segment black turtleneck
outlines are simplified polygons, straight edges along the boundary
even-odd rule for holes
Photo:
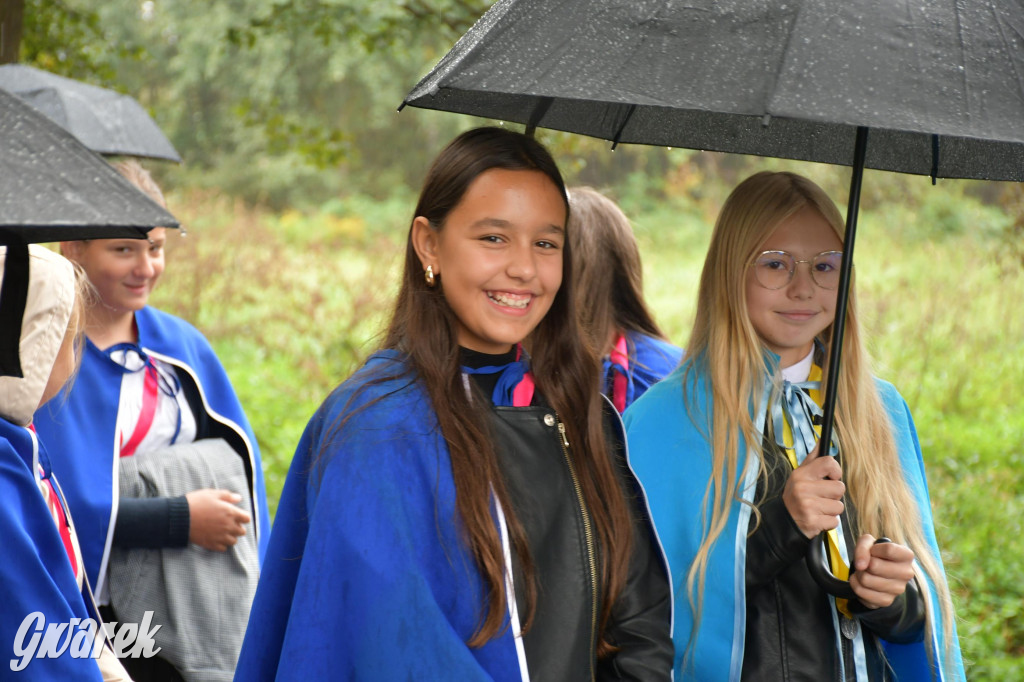
[[[508,352],[500,354],[490,354],[476,351],[460,346],[460,365],[475,369],[490,366],[499,366],[506,365],[516,360],[516,347],[512,347]],[[490,401],[500,376],[500,372],[490,374],[471,374],[471,379]]]

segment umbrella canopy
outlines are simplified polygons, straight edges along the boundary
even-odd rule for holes
[[[720,0],[684,4],[670,0],[499,0],[410,93],[403,104],[506,120],[623,142],[682,147],[852,165],[857,127],[873,129],[865,167],[948,178],[1024,180],[1024,4],[986,0],[964,3],[953,0]]]
[[[993,0],[846,0],[701,0],[683,3],[672,0],[499,0],[406,97],[404,104],[500,119],[624,142],[760,155],[852,166],[846,230],[820,440],[831,443],[840,360],[864,167],[939,177],[1024,181],[1024,3]],[[852,587],[823,570],[822,543],[813,543],[808,567],[825,589],[838,596],[853,598]]]
[[[69,133],[12,95],[0,89],[0,244],[5,246],[6,265],[0,290],[0,376],[20,376],[19,343],[29,281],[27,244],[62,240],[127,237],[143,239],[153,226],[179,227],[179,223],[172,215],[135,187],[99,156],[85,147]]]
[[[69,133],[12,95],[0,89],[0,243],[33,243],[85,238],[144,237],[145,231],[155,226],[176,227],[180,224],[169,212],[140,191],[98,155],[85,147]]]
[[[63,77],[25,65],[12,64],[0,66],[0,87],[18,96],[71,133],[90,149],[101,154],[137,156],[181,162],[180,156],[154,121],[135,99],[117,92]]]

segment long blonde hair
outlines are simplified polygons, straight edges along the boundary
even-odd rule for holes
[[[743,456],[741,444],[758,458],[759,477],[767,476],[761,434],[751,412],[761,399],[766,377],[776,373],[775,363],[767,354],[750,320],[746,300],[746,272],[767,239],[782,222],[804,208],[812,208],[826,220],[842,241],[846,225],[837,207],[822,189],[807,178],[788,172],[760,172],[744,180],[727,198],[715,226],[700,282],[696,315],[686,352],[690,360],[683,378],[684,398],[692,419],[695,397],[690,390],[696,373],[706,374],[711,389],[712,409],[709,423],[696,425],[706,433],[711,445],[713,473],[704,494],[711,518],[702,519],[705,536],[687,575],[687,587],[694,612],[695,627],[686,653],[689,657],[702,614],[704,586],[711,548],[725,529],[732,504],[741,498]],[[837,441],[842,445],[843,476],[848,497],[856,510],[854,538],[865,532],[909,546],[939,595],[944,640],[948,646],[952,638],[952,603],[940,563],[925,538],[915,499],[903,476],[889,416],[881,401],[861,338],[852,274],[839,377],[835,429]],[[826,347],[830,341],[831,325],[817,339]],[[831,368],[824,366],[823,385]]]
[[[165,198],[161,189],[149,172],[136,159],[128,159],[112,163],[115,169],[124,177],[141,190],[155,202],[166,209],[167,206]]]

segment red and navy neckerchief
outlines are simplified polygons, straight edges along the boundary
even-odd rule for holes
[[[127,442],[123,442],[124,433],[121,437],[120,457],[132,456],[151,428],[161,392],[176,401],[176,397],[181,387],[175,376],[169,379],[157,370],[154,362],[140,346],[134,343],[125,342],[116,344],[108,348],[104,352],[112,362],[120,367],[125,374],[144,372],[143,396],[141,410],[135,426]],[[131,370],[112,356],[119,351],[123,352],[126,360],[128,351],[135,353],[143,361],[143,366],[136,370]],[[180,432],[182,423],[180,408],[177,415],[177,423],[171,442],[175,442]]]
[[[603,360],[603,374],[606,378],[605,383],[606,393],[609,397],[620,414],[634,401],[635,388],[631,379],[627,343],[624,335],[619,335],[610,353]]]
[[[60,536],[65,551],[76,579],[80,586],[84,575],[79,553],[72,533],[73,533],[65,502],[52,477],[52,470],[47,459],[45,465],[41,460],[38,464],[37,476],[39,488]],[[28,428],[35,434],[35,427],[30,424]],[[44,457],[40,452],[40,460]]]
[[[535,383],[529,367],[529,358],[523,349],[521,344],[516,344],[516,359],[506,364],[485,366],[476,368],[463,365],[461,369],[464,374],[500,374],[492,395],[492,403],[497,406],[506,406],[522,407],[531,405],[535,389]]]

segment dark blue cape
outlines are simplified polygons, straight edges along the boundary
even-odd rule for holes
[[[116,425],[123,369],[88,341],[80,370],[70,387],[36,412],[34,423],[41,440],[45,443],[75,519],[88,578],[97,594],[101,588],[99,578],[105,571],[116,514],[118,452]],[[183,320],[150,307],[135,312],[140,347],[148,354],[190,374],[199,387],[209,416],[230,430],[244,445],[252,473],[252,498],[257,507],[252,528],[257,534],[261,559],[268,541],[270,524],[261,464],[256,440],[224,369],[207,341],[198,330]]]
[[[281,497],[235,680],[343,680],[522,680],[511,629],[476,650],[466,646],[486,605],[483,582],[461,533],[448,451],[424,387],[409,374],[374,384],[373,379],[403,374],[409,368],[398,353],[384,350],[371,357],[363,368],[341,385],[312,418],[299,444]],[[336,425],[346,413],[354,416],[342,429]]]
[[[34,612],[41,612],[47,624],[66,624],[60,642],[64,641],[72,618],[86,619],[90,617],[57,528],[37,485],[33,469],[35,439],[29,430],[0,419],[0,545],[3,556],[0,567],[0,678],[18,675],[10,670],[11,659],[20,659],[14,649],[16,635],[25,617]],[[66,651],[57,659],[32,659],[20,674],[27,679],[46,680],[102,680],[96,660],[85,658],[74,658]],[[34,629],[22,640],[21,645],[29,645]],[[46,469],[46,458],[40,452],[40,461]]]
[[[712,401],[706,377],[698,372],[687,388],[692,400],[689,410],[683,403],[683,373],[689,361],[640,398],[624,415],[632,467],[647,493],[651,513],[669,562],[675,602],[673,638],[676,645],[676,680],[715,682],[737,678],[742,664],[746,616],[745,595],[746,535],[750,506],[734,499],[726,527],[711,550],[704,592],[703,614],[697,634],[692,667],[683,668],[683,656],[695,624],[685,579],[702,540],[701,518],[706,509],[710,515],[710,502],[704,499],[706,483],[711,475],[711,450],[706,435]],[[908,406],[892,384],[878,380],[877,385],[881,400],[890,417],[904,475],[917,504],[927,542],[940,562],[921,450]],[[924,643],[902,645],[883,642],[887,657],[901,682],[931,679]],[[952,676],[940,680],[963,680],[964,672],[954,623],[954,647],[942,657]],[[753,495],[756,464],[750,456],[741,460],[739,476],[746,476],[748,497]],[[929,614],[935,632],[942,633],[934,585],[928,583],[925,593],[932,607]],[[755,427],[762,427],[755,414]]]
[[[638,331],[627,331],[625,335],[629,352],[629,368],[628,375],[630,383],[626,405],[626,409],[653,385],[669,374],[680,364],[683,354],[682,349],[662,339]],[[611,384],[613,373],[606,371],[605,394],[611,396]],[[609,364],[607,357],[604,363]]]

